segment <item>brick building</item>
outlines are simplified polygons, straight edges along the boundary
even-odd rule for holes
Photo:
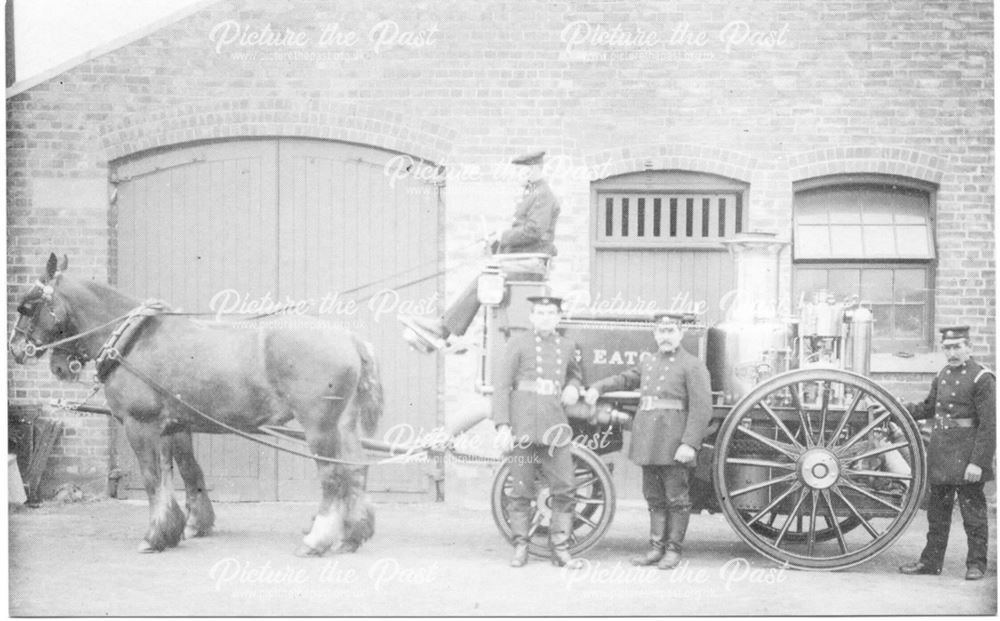
[[[388,422],[430,427],[477,403],[468,359],[422,357],[402,347],[393,317],[398,310],[436,310],[474,275],[480,232],[505,225],[520,189],[506,161],[523,152],[544,147],[550,154],[549,178],[563,205],[553,286],[580,301],[703,305],[707,322],[719,321],[733,267],[719,240],[742,230],[769,230],[791,243],[781,254],[780,300],[787,305],[819,289],[866,298],[876,312],[874,373],[895,392],[916,398],[943,359],[935,351],[934,326],[971,323],[977,352],[991,365],[995,359],[993,4],[988,2],[530,2],[422,3],[235,0],[205,3],[53,72],[7,88],[8,324],[16,318],[13,302],[52,251],[68,254],[73,272],[114,284],[140,298],[161,297],[188,310],[208,308],[214,295],[230,288],[246,300],[315,298],[347,290],[369,310],[341,317],[375,342],[391,385]],[[47,477],[49,487],[70,479],[98,489],[113,466],[129,467],[120,435],[105,417],[52,410],[53,398],[82,398],[87,387],[52,381],[46,364],[21,368],[7,361],[10,410],[42,410],[66,423]],[[210,438],[200,446],[223,497],[289,498],[311,468],[230,438]],[[424,498],[441,474],[431,466],[389,472],[369,482],[371,489]],[[453,477],[482,485],[481,475],[457,470]],[[372,294],[385,306],[366,307]]]

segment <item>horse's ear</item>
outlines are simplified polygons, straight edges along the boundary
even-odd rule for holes
[[[57,269],[61,272],[66,271],[68,267],[68,256],[64,254],[61,260],[59,261]]]
[[[58,269],[58,259],[54,253],[50,253],[50,256],[47,262],[46,269],[46,275],[49,280],[54,277],[56,272]]]

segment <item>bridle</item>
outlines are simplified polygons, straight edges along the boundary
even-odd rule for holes
[[[41,292],[38,298],[22,302],[18,307],[19,316],[13,327],[8,344],[11,350],[15,339],[19,334],[24,338],[25,344],[23,349],[26,357],[32,358],[49,349],[67,356],[69,370],[74,374],[79,372],[90,357],[79,345],[79,340],[85,334],[78,334],[46,343],[36,336],[38,318],[40,313],[47,312],[52,319],[57,336],[69,331],[68,319],[60,321],[56,312],[54,287],[39,280],[34,285]],[[69,343],[74,343],[73,347],[64,347]]]

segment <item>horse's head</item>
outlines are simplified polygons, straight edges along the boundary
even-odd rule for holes
[[[43,346],[75,334],[76,330],[72,322],[69,302],[59,289],[62,276],[68,265],[68,259],[64,256],[60,262],[53,252],[49,258],[44,272],[19,301],[17,308],[18,315],[9,340],[9,349],[15,361],[22,365],[26,359],[41,357],[46,351]]]

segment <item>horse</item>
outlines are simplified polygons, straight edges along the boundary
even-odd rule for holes
[[[113,416],[121,421],[139,464],[149,502],[149,523],[138,552],[158,552],[177,545],[183,539],[209,535],[215,520],[202,471],[194,457],[191,432],[224,433],[229,429],[251,433],[265,425],[282,425],[294,418],[302,427],[307,445],[316,460],[322,495],[319,508],[295,553],[299,556],[321,556],[337,543],[337,552],[353,552],[374,534],[374,509],[364,493],[364,469],[361,436],[374,434],[383,409],[383,389],[371,347],[351,332],[309,316],[273,316],[233,322],[199,321],[187,315],[165,311],[146,312],[126,343],[120,343],[110,365],[102,354],[119,327],[145,305],[110,286],[67,275],[68,257],[51,254],[41,276],[21,298],[8,347],[18,365],[52,348],[51,370],[60,380],[74,380],[88,359],[107,364],[99,369],[106,401]],[[180,509],[171,489],[175,462],[185,485],[187,514]]]

